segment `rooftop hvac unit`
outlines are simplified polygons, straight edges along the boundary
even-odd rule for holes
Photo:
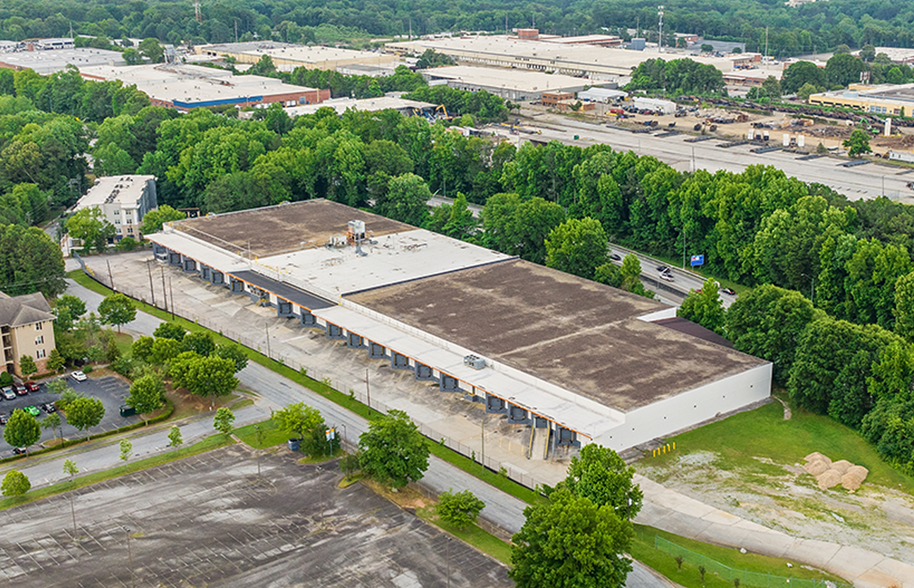
[[[486,360],[483,358],[472,354],[464,357],[464,364],[475,369],[480,370],[484,369],[486,366]]]
[[[348,222],[349,236],[353,241],[358,242],[365,240],[366,236],[365,222],[360,220],[352,220]]]

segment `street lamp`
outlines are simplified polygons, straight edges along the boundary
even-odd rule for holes
[[[134,570],[132,558],[132,554],[130,546],[130,535],[131,529],[125,526],[123,528],[126,534],[129,565],[130,574],[131,582],[131,587],[135,586],[134,575]]]

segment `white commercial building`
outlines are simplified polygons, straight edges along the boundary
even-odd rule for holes
[[[81,70],[88,67],[108,65],[107,66],[118,67],[126,65],[121,52],[91,48],[75,48],[73,49],[41,50],[14,50],[5,51],[0,54],[0,66],[17,70],[31,69],[40,74],[47,75],[65,70],[70,64]]]
[[[655,99],[643,97],[635,97],[633,100],[633,105],[639,109],[649,110],[666,115],[675,113],[677,107],[676,103],[667,100]]]
[[[625,92],[620,90],[604,88],[591,88],[586,90],[579,92],[577,97],[581,100],[594,102],[609,103],[625,99],[629,95]]]
[[[543,93],[575,93],[581,91],[588,85],[598,85],[605,82],[597,81],[557,74],[548,74],[534,71],[504,70],[483,67],[463,66],[452,66],[420,70],[421,74],[428,80],[429,84],[446,83],[449,87],[472,92],[483,90],[511,101],[531,101],[540,100]]]
[[[120,175],[98,178],[95,183],[77,203],[74,208],[74,212],[87,208],[98,208],[108,222],[115,226],[116,232],[115,241],[128,236],[139,240],[142,220],[146,213],[157,207],[157,203],[155,177],[150,175]]]
[[[358,64],[379,67],[387,66],[393,69],[401,61],[398,57],[383,53],[362,51],[322,46],[307,46],[269,41],[246,42],[196,46],[196,53],[212,57],[231,58],[241,64],[254,64],[266,55],[270,57],[277,70],[289,72],[298,67],[309,69],[334,70]]]
[[[731,349],[725,340],[695,324],[675,317],[675,310],[662,303],[336,203],[315,200],[175,222],[147,238],[153,242],[156,258],[228,290],[271,306],[293,326],[320,330],[328,340],[341,340],[350,349],[395,370],[406,370],[434,387],[423,400],[405,396],[403,402],[422,415],[424,401],[434,403],[440,393],[462,394],[469,412],[477,412],[471,402],[529,432],[531,448],[537,439],[546,452],[527,457],[541,459],[557,447],[596,442],[617,450],[627,449],[766,399],[770,393],[772,364]]]

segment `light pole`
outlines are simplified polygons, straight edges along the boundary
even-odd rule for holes
[[[261,469],[259,447],[262,443],[262,433],[259,424],[255,424],[254,427],[256,435],[258,442],[257,456],[258,478],[262,477],[261,476]]]
[[[265,323],[265,330],[266,340],[267,356],[269,360],[271,358],[270,343],[269,326],[269,322]]]
[[[135,586],[134,577],[134,570],[132,558],[132,554],[130,546],[130,535],[131,529],[125,526],[123,528],[126,534],[128,555],[130,573],[131,583],[131,587]]]

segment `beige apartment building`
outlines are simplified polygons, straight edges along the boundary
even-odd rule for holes
[[[55,344],[53,325],[55,318],[47,301],[41,293],[34,293],[11,298],[0,291],[0,337],[2,348],[2,360],[0,370],[21,376],[20,359],[24,356],[30,356],[34,359],[40,373],[47,372],[47,359]]]

